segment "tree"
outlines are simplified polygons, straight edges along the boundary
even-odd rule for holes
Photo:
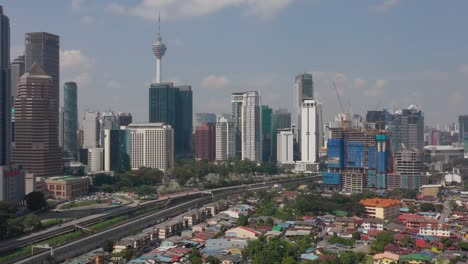
[[[355,240],[361,240],[361,233],[357,231],[352,234],[352,238]]]
[[[274,224],[274,220],[272,219],[274,218],[268,217],[265,222],[266,225],[269,226],[273,226]]]
[[[240,214],[238,219],[237,221],[237,225],[241,226],[245,226],[248,225],[248,216]]]
[[[32,192],[28,194],[27,194],[25,198],[27,207],[29,211],[34,211],[44,209],[47,205],[44,195],[42,192]]]
[[[110,240],[106,239],[102,244],[101,246],[104,250],[105,251],[111,253],[113,250],[114,246],[114,242]]]
[[[25,232],[34,231],[42,227],[40,219],[34,214],[30,213],[31,214],[26,215],[23,220],[23,229]]]
[[[133,255],[132,251],[128,249],[126,249],[122,250],[122,251],[118,253],[118,256],[128,261],[132,259]]]
[[[221,261],[217,258],[214,256],[208,256],[206,260],[207,263],[212,264],[221,264]]]
[[[155,191],[154,190],[151,186],[147,185],[141,185],[143,186],[136,187],[135,191],[138,196],[142,197],[147,195],[154,194]]]
[[[429,211],[434,212],[436,211],[436,209],[434,205],[435,204],[425,202],[425,203],[420,204],[420,210],[425,212]]]
[[[196,248],[192,248],[192,250],[189,255],[188,257],[189,261],[193,264],[201,264],[203,263],[201,257],[201,255],[198,249]]]
[[[462,250],[464,251],[468,251],[468,242],[460,242],[459,244],[458,242],[458,247]]]
[[[101,186],[105,184],[112,184],[114,180],[114,177],[110,176],[106,174],[98,174],[94,176],[93,185],[96,186]]]
[[[362,263],[363,259],[365,258],[365,254],[358,252],[357,253],[355,252],[349,251],[351,252],[344,252],[340,253],[340,255],[338,259],[338,263],[345,264],[351,264],[358,263]]]
[[[190,170],[183,168],[175,168],[173,172],[175,178],[177,183],[181,186],[184,186],[188,181],[194,177],[194,174]]]
[[[297,261],[294,257],[290,256],[287,257],[282,259],[281,264],[296,264],[297,262]]]
[[[389,232],[380,232],[377,236],[376,240],[374,240],[371,244],[371,251],[374,253],[380,253],[384,251],[384,247],[394,241],[394,238],[393,233]]]

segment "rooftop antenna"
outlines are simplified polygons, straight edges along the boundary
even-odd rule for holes
[[[160,11],[158,11],[158,36],[160,33]]]

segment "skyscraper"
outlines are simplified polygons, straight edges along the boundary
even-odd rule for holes
[[[120,130],[116,129],[105,129],[104,132],[104,171],[112,171],[116,172],[120,171],[121,167],[121,153],[120,134]]]
[[[105,146],[105,135],[104,133],[106,129],[113,130],[119,129],[118,128],[118,120],[116,115],[112,112],[102,112],[100,118],[100,133],[99,137],[100,137],[99,141],[99,145],[104,148]]]
[[[95,148],[100,146],[100,142],[99,141],[101,132],[100,131],[100,113],[98,112],[85,112],[84,115],[82,124],[83,128],[83,142],[82,147],[86,149],[90,149]]]
[[[166,46],[162,41],[162,37],[160,33],[160,19],[158,22],[158,33],[156,43],[153,44],[153,49],[152,47],[153,52],[157,59],[156,83],[158,84],[162,82],[162,58],[167,50]]]
[[[41,65],[46,74],[53,78],[53,83],[54,97],[59,103],[60,93],[60,89],[59,85],[60,81],[59,74],[59,67],[60,63],[59,59],[60,43],[59,36],[50,33],[44,32],[34,32],[30,33],[26,33],[25,38],[25,68],[28,69],[36,62]],[[59,106],[57,103],[57,111]]]
[[[10,30],[9,19],[3,12],[3,7],[0,6],[0,57],[0,72],[1,70],[0,79],[0,166],[8,165],[10,163],[11,153],[11,130],[12,132],[11,123],[11,95],[10,72]]]
[[[291,113],[286,109],[281,108],[276,110],[275,111],[273,117],[274,121],[273,121],[275,129],[282,129],[291,128]]]
[[[216,128],[215,124],[211,123],[205,123],[200,126],[196,127],[195,132],[195,159],[199,160],[203,160],[214,161],[216,156],[216,137],[215,132],[216,134]]]
[[[415,105],[411,105],[408,109],[404,109],[396,111],[393,115],[388,123],[388,128],[392,134],[391,149],[394,154],[399,150],[404,149],[410,149],[415,148],[421,150],[424,148],[424,116],[422,111]]]
[[[216,129],[216,159],[218,161],[226,161],[231,158],[234,158],[236,154],[235,141],[235,130],[234,123],[231,118],[223,117],[225,116],[221,116],[217,118]]]
[[[118,112],[118,127],[125,126],[127,126],[132,123],[133,120],[132,115],[131,113],[124,113],[120,112],[119,114]]]
[[[20,78],[25,72],[25,57],[23,56],[19,56],[11,62],[11,90],[12,102],[14,102],[14,98],[15,98],[17,94],[18,84]]]
[[[302,120],[301,121],[302,125],[301,134],[301,161],[307,163],[317,163],[320,146],[320,132],[318,131],[322,129],[320,123],[319,112],[319,103],[315,100],[305,99],[307,100],[303,100],[301,116]]]
[[[261,115],[260,102],[260,97],[257,91],[253,91],[243,93],[242,107],[241,110],[241,125],[242,159],[259,162],[261,161],[262,145],[261,147],[262,137]]]
[[[314,99],[314,95],[313,82],[312,74],[308,73],[304,73],[297,76],[296,75],[295,82],[294,92],[295,96],[294,100],[295,118],[294,123],[296,127],[296,131],[297,143],[301,145],[301,126],[302,128],[301,119],[302,121],[301,115],[301,111],[303,100],[308,99]]]
[[[460,115],[459,118],[459,141],[464,147],[465,154],[466,153],[468,153],[468,115]]]
[[[77,156],[78,148],[77,140],[78,138],[77,132],[78,130],[78,119],[77,96],[77,86],[75,82],[66,82],[64,86],[63,113],[63,150],[71,154],[75,157]]]
[[[291,129],[289,128],[285,128],[283,129],[278,129],[277,132],[277,162],[280,164],[293,164],[294,162],[293,151],[293,133]]]
[[[231,114],[235,132],[234,142],[235,146],[235,154],[237,157],[241,157],[242,149],[241,125],[242,107],[243,97],[244,93],[242,92],[235,92],[237,93],[232,93],[231,98]]]
[[[16,141],[13,155],[14,163],[22,165],[29,172],[34,174],[39,177],[57,176],[63,172],[62,167],[62,154],[58,144],[58,101],[55,96],[53,78],[46,73],[39,63],[35,62],[20,79],[18,90],[18,94],[15,101],[16,115]]]
[[[184,155],[190,153],[191,151],[192,126],[193,120],[192,91],[190,86],[182,86],[174,87],[172,83],[154,83],[150,85],[149,94],[149,123],[167,123],[174,129],[175,139],[175,151],[176,155]]]
[[[170,125],[163,123],[150,123],[136,124],[134,123],[129,125],[131,140],[131,168],[136,169],[143,167],[156,168],[166,173],[171,171],[174,166],[174,143],[174,135],[172,127]]]
[[[272,136],[273,130],[272,109],[266,105],[262,105],[261,107],[262,127],[262,160],[263,162],[276,160],[275,159],[277,158],[272,156],[273,150],[272,151],[273,146],[277,146],[273,142],[273,134]]]
[[[216,114],[212,113],[195,113],[195,115],[193,127],[194,129],[199,126],[205,123],[210,123],[215,124],[216,122]]]

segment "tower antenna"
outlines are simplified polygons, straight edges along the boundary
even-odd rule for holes
[[[160,10],[158,13],[158,34],[160,34]]]

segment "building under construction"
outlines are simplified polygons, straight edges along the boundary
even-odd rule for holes
[[[360,192],[367,188],[372,189],[387,189],[387,173],[391,172],[392,168],[391,164],[390,141],[390,136],[388,131],[371,129],[363,127],[352,127],[343,125],[338,128],[330,128],[331,137],[328,141],[328,162],[327,171],[323,173],[323,183],[329,188],[341,189],[350,192]]]

